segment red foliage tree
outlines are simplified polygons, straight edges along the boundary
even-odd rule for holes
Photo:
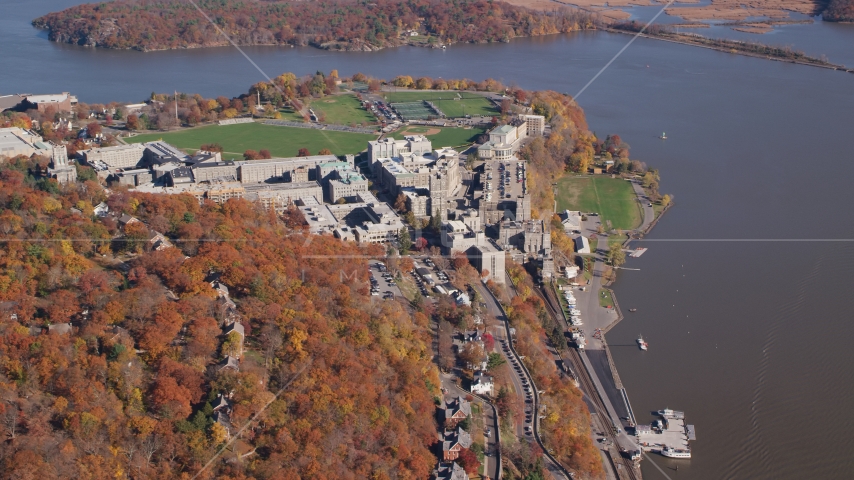
[[[465,470],[467,474],[471,475],[477,473],[478,469],[481,465],[478,459],[476,454],[467,448],[462,448],[457,459],[457,463]]]

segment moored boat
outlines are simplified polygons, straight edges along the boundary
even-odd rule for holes
[[[665,447],[660,450],[660,455],[671,458],[678,458],[689,459],[691,458],[691,454],[690,450],[686,449],[677,449],[670,447]]]
[[[641,350],[646,351],[648,350],[648,345],[646,341],[644,340],[642,336],[638,336],[637,341],[638,345]]]

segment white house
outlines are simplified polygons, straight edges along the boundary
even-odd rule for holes
[[[590,254],[591,252],[589,242],[587,238],[583,236],[577,236],[574,240],[576,252],[580,254]]]
[[[96,216],[101,217],[106,217],[109,212],[109,208],[107,204],[104,202],[100,203],[94,207],[93,211]]]
[[[564,267],[565,273],[566,278],[570,278],[568,279],[574,278],[578,275],[579,271],[579,267],[574,265],[568,265]]]
[[[471,392],[483,395],[486,394],[491,395],[493,391],[494,384],[493,377],[479,373],[475,375],[471,385]]]
[[[571,233],[574,231],[581,231],[581,226],[582,216],[580,211],[574,211],[566,210],[559,214],[563,227],[566,233]]]

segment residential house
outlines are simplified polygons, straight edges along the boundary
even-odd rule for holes
[[[221,409],[214,412],[212,416],[214,422],[220,425],[225,428],[226,434],[226,439],[230,438],[231,433],[231,429],[230,416],[229,412],[224,409]]]
[[[219,363],[219,370],[223,370],[228,369],[238,372],[239,370],[239,365],[238,358],[228,355]]]
[[[233,337],[232,333],[235,333],[238,337],[233,340],[237,343],[226,346],[224,342],[224,348],[231,350],[228,353],[239,359],[242,355],[245,336],[245,331],[243,326],[239,321],[235,321],[223,327],[223,336],[226,337],[226,342],[231,342]]]
[[[493,377],[486,375],[482,372],[478,372],[474,377],[471,386],[471,391],[478,394],[485,395],[492,395],[493,391],[494,385]]]
[[[591,252],[590,246],[587,238],[583,236],[578,237],[574,238],[575,247],[578,254],[590,254]]]
[[[72,331],[72,323],[60,323],[58,324],[52,324],[47,327],[48,333],[53,333],[62,335],[66,334],[70,334]]]
[[[462,467],[455,462],[451,463],[443,463],[438,466],[435,472],[435,480],[468,480],[469,476]]]
[[[460,451],[464,448],[470,448],[472,442],[471,435],[460,427],[453,430],[446,430],[442,435],[442,452],[444,461],[451,461],[455,460],[459,457]]]
[[[218,281],[212,281],[210,284],[212,288],[216,291],[218,298],[229,298],[229,291],[227,286]]]
[[[473,331],[465,331],[461,333],[461,340],[464,345],[471,342],[478,342],[483,347],[483,335],[486,331],[475,330]]]
[[[136,218],[126,214],[122,214],[118,220],[118,224],[121,230],[125,229],[127,225],[138,222],[141,222]]]
[[[148,242],[150,246],[153,251],[159,251],[168,248],[172,248],[173,246],[169,240],[162,234],[158,232],[154,231],[149,231]]]
[[[558,215],[559,216],[565,232],[569,234],[575,231],[581,231],[582,214],[578,211],[574,211],[566,210]]]
[[[466,401],[461,395],[453,399],[445,401],[444,417],[445,425],[453,428],[460,422],[464,420],[471,415],[471,406],[470,402]]]
[[[100,218],[106,217],[109,212],[109,208],[107,204],[104,202],[100,203],[94,207],[93,212],[97,217],[102,217]]]

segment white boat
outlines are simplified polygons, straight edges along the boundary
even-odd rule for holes
[[[684,412],[680,411],[676,411],[668,408],[664,408],[666,409],[656,411],[655,413],[659,416],[665,418],[684,419]]]
[[[664,132],[662,132],[662,135],[658,138],[663,139],[667,139],[666,133]]]
[[[673,458],[684,458],[691,459],[691,454],[690,450],[686,449],[677,449],[670,447],[665,447],[659,451],[662,456]]]
[[[648,350],[648,345],[646,341],[644,340],[642,336],[638,336],[637,341],[638,345],[641,350],[646,351]]]

